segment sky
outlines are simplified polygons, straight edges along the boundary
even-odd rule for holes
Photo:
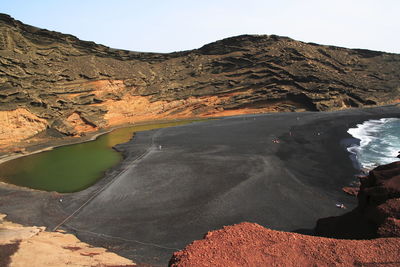
[[[187,50],[201,47],[205,44],[228,37],[244,34],[273,34],[290,37],[300,41],[354,48],[362,48],[396,53],[400,53],[400,0],[240,0],[94,0],[0,0],[0,13],[5,13],[24,23],[38,27],[74,35],[81,39],[91,41],[115,48],[147,52],[167,52]]]

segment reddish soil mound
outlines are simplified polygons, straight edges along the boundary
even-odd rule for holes
[[[360,177],[361,186],[358,195],[358,204],[357,208],[350,212],[341,216],[335,217],[331,217],[318,220],[316,230],[317,234],[323,236],[341,238],[357,238],[361,239],[365,238],[384,237],[400,237],[400,161],[389,164],[380,166],[369,172],[368,176]]]
[[[194,266],[198,267],[205,266],[318,266],[367,266],[371,265],[400,266],[400,243],[398,238],[383,238],[372,240],[341,240],[319,237],[307,236],[299,234],[271,230],[254,223],[242,223],[236,225],[224,227],[223,229],[207,233],[203,240],[195,241],[183,250],[174,253],[170,261],[170,266]]]

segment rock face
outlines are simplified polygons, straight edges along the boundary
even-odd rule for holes
[[[48,125],[46,119],[41,118],[29,111],[25,108],[16,108],[18,109],[7,111],[0,111],[0,147],[6,145],[10,142],[10,138],[15,142],[21,141],[42,131],[46,129]]]
[[[59,232],[46,232],[44,227],[27,227],[4,220],[5,215],[0,214],[0,266],[34,266],[32,267],[46,266],[122,266],[120,267],[137,266],[132,261],[107,251],[103,248],[94,247],[82,242],[72,235]]]
[[[236,225],[224,227],[223,229],[207,233],[203,240],[195,241],[183,250],[174,253],[170,261],[170,266],[176,267],[203,266],[326,266],[367,266],[371,265],[398,266],[400,262],[399,258],[400,248],[398,238],[384,238],[372,240],[339,240],[271,230],[254,223],[242,223]]]
[[[35,123],[29,123],[23,136],[12,132],[0,132],[0,145],[6,145],[34,135],[47,127],[69,136],[77,136],[109,126],[146,120],[225,115],[277,111],[296,111],[309,110],[318,111],[386,104],[399,101],[400,55],[357,49],[350,49],[299,42],[286,37],[244,35],[221,40],[194,50],[167,54],[143,53],[112,49],[92,42],[81,41],[75,37],[26,25],[4,14],[0,14],[0,112],[23,110],[31,114]],[[1,130],[9,126],[2,124]],[[20,127],[25,130],[25,123]]]
[[[325,218],[318,220],[316,230],[317,234],[330,237],[347,238],[363,238],[386,237],[400,237],[400,161],[389,164],[380,166],[370,171],[368,176],[360,177],[361,186],[358,195],[358,205],[356,209],[342,216]]]

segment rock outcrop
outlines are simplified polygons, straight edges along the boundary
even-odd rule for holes
[[[370,171],[368,176],[360,176],[361,186],[357,195],[359,203],[356,209],[342,216],[321,219],[317,222],[316,233],[326,237],[311,236],[271,230],[254,223],[242,223],[207,233],[203,240],[195,241],[183,250],[174,253],[169,264],[174,267],[205,266],[367,266],[371,265],[400,266],[400,242],[400,161],[380,166]],[[366,238],[377,238],[370,240],[347,240],[350,239],[364,239]],[[327,237],[344,238],[340,239],[327,238]]]
[[[48,124],[45,119],[41,118],[29,111],[25,108],[16,108],[18,109],[7,111],[0,111],[0,147],[8,145],[11,141],[18,142],[39,133],[43,131],[47,128]]]
[[[5,215],[0,214],[0,266],[31,266],[33,267],[46,266],[108,266],[120,267],[137,266],[132,261],[119,256],[114,253],[108,252],[103,248],[94,247],[82,242],[72,235],[59,232],[46,232],[44,227],[27,227],[4,220]]]
[[[359,49],[350,49],[299,42],[286,37],[259,35],[244,35],[221,40],[194,50],[167,54],[134,52],[109,48],[92,42],[82,41],[73,36],[26,25],[4,14],[0,14],[0,112],[13,112],[23,110],[30,114],[33,123],[21,124],[21,129],[27,129],[22,135],[13,131],[0,132],[0,145],[5,146],[33,136],[45,128],[58,131],[66,136],[77,136],[109,126],[146,120],[228,115],[276,111],[329,110],[385,104],[398,102],[400,97],[399,71],[400,67],[400,55]],[[2,125],[1,130],[8,125]]]
[[[380,166],[370,171],[368,176],[360,176],[361,185],[358,194],[358,206],[350,212],[341,216],[321,219],[317,222],[316,231],[317,235],[340,238],[356,238],[360,239],[364,238],[387,237],[400,237],[400,161],[389,164]]]
[[[277,266],[371,266],[398,266],[400,262],[399,256],[400,251],[399,238],[383,238],[372,240],[340,240],[271,230],[254,223],[242,223],[207,233],[203,240],[195,241],[183,250],[174,253],[170,261],[170,266],[176,267],[203,266]]]

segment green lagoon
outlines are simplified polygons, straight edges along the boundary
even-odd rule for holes
[[[102,177],[105,171],[120,162],[122,158],[121,154],[111,147],[129,141],[134,133],[137,132],[186,124],[194,121],[179,121],[173,122],[133,126],[114,130],[97,138],[93,141],[77,144],[58,147],[52,150],[26,156],[19,158],[0,164],[0,181],[16,185],[47,191],[54,191],[62,193],[74,192],[82,190],[90,186]]]

